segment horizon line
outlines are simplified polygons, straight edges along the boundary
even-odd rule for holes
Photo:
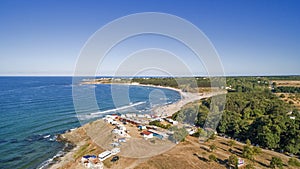
[[[188,78],[195,77],[287,77],[296,76],[300,76],[300,74],[281,74],[277,75],[273,74],[267,75],[262,74],[260,75],[254,75],[243,74],[239,75],[216,75],[212,76],[206,75],[185,76],[186,75],[179,76],[181,75],[172,76],[160,75],[156,75],[130,76],[120,76],[106,75],[88,76],[82,76],[64,75],[0,75],[0,77],[93,77],[98,78],[96,77],[114,78],[136,78],[153,77],[164,78],[181,77],[185,78],[184,77]]]

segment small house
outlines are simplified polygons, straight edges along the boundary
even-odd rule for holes
[[[144,139],[148,139],[153,138],[153,133],[152,133],[148,131],[143,131],[141,134],[143,135]]]

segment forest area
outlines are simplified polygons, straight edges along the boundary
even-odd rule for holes
[[[220,123],[217,128],[217,132],[226,135],[243,142],[250,140],[252,144],[260,147],[287,153],[300,155],[300,117],[299,110],[294,106],[283,101],[273,93],[276,92],[270,83],[270,78],[266,77],[227,77],[227,85],[230,89],[226,96],[226,102]],[[173,119],[185,122],[194,122],[195,126],[203,127],[206,121],[206,117],[212,108],[216,111],[215,105],[211,105],[211,99],[207,99],[188,104],[180,111],[173,115]],[[198,110],[193,115],[193,110]]]

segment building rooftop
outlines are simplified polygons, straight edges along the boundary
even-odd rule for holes
[[[142,134],[144,135],[148,135],[153,134],[151,132],[147,131],[143,131]]]

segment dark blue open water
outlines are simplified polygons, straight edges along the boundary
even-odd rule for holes
[[[72,77],[0,77],[0,169],[23,168],[36,168],[49,158],[51,158],[61,151],[64,145],[55,141],[55,135],[62,133],[69,129],[80,126],[77,116],[80,112],[75,113],[72,96]],[[158,100],[164,100],[164,102],[156,102],[159,104],[168,104],[176,101],[180,99],[180,94],[172,90],[160,89],[166,98],[161,98],[160,92],[153,92],[157,88],[150,87],[130,86],[129,95],[131,104],[141,113],[146,112],[152,107],[154,102]],[[116,109],[111,94],[111,85],[96,85],[95,87],[97,102],[101,110],[86,108],[86,110],[80,110],[84,113],[104,112],[113,113],[112,109]],[[88,116],[84,116],[84,121],[80,121],[84,123],[100,117]],[[125,108],[120,109],[120,112],[126,112],[127,108],[132,106],[124,105]],[[121,90],[127,86],[116,86]]]

